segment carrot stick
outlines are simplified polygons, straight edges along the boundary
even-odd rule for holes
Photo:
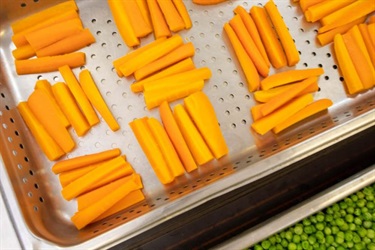
[[[310,77],[323,75],[322,74],[324,73],[324,69],[319,67],[317,68],[303,69],[289,70],[274,74],[269,76],[261,81],[261,84],[262,90],[267,90],[272,88],[290,83],[299,81]]]
[[[78,105],[82,111],[87,120],[90,125],[91,126],[95,125],[99,123],[99,119],[96,113],[84,92],[81,87],[73,72],[69,66],[65,65],[66,66],[59,67],[59,71],[66,83],[73,95]]]
[[[66,153],[67,153],[73,150],[75,146],[75,143],[71,136],[65,127],[62,123],[55,108],[52,103],[51,99],[44,91],[37,89],[32,92],[28,99],[28,104],[31,110],[35,116],[45,128],[46,130],[62,149]]]
[[[326,1],[324,0],[300,0],[299,3],[300,6],[302,10],[302,12],[305,12],[308,8],[321,2]]]
[[[62,157],[65,153],[56,142],[49,134],[43,126],[38,120],[33,113],[26,102],[20,102],[17,106],[17,110],[18,110],[27,126],[31,132],[37,143],[44,153],[48,159],[52,161]]]
[[[168,102],[165,101],[159,105],[159,113],[163,124],[167,133],[181,160],[186,171],[190,172],[198,168],[192,155],[180,130],[173,116],[173,114]]]
[[[137,70],[146,65],[163,56],[167,54],[176,48],[183,44],[183,38],[177,34],[163,41],[156,47],[151,47],[147,50],[138,54],[135,58],[130,58],[125,65],[120,66],[120,70],[124,76],[128,76],[132,74]]]
[[[238,5],[234,10],[234,13],[239,14],[245,26],[252,38],[258,50],[261,54],[263,58],[266,63],[267,67],[270,67],[270,62],[268,58],[267,53],[265,49],[262,41],[254,21],[250,15],[242,6]]]
[[[259,76],[256,68],[253,62],[246,52],[237,36],[232,28],[229,24],[230,23],[225,23],[224,26],[224,30],[226,33],[234,50],[243,72],[245,76],[249,91],[252,92],[258,89],[259,85]]]
[[[36,54],[38,57],[51,56],[62,54],[70,53],[76,51],[85,47],[95,42],[96,41],[89,29],[84,29],[75,34],[58,41],[55,43],[36,51]]]
[[[33,31],[29,33],[25,34],[25,38],[35,51],[39,50],[57,42],[60,40],[72,35],[76,34],[83,29],[82,23],[79,18],[71,19],[51,25],[41,29]]]
[[[316,101],[315,101],[305,107],[291,116],[286,120],[273,128],[273,132],[277,134],[278,133],[304,119],[324,110],[325,110],[333,104],[331,100],[329,99],[321,99]]]
[[[287,65],[287,60],[281,44],[278,39],[274,30],[273,29],[271,22],[267,16],[266,10],[263,7],[254,6],[250,9],[250,13],[256,25],[262,40],[267,53],[269,59],[273,67],[277,69],[283,67]]]
[[[18,33],[30,27],[37,25],[42,22],[57,15],[71,10],[78,11],[78,8],[75,2],[76,1],[69,0],[46,9],[31,15],[12,23],[11,26],[12,30],[14,34]]]
[[[192,22],[190,16],[184,3],[183,0],[172,0],[176,8],[184,23],[185,27],[185,29],[190,29],[192,26]]]
[[[364,88],[359,77],[351,58],[349,53],[345,45],[342,35],[339,34],[335,36],[334,41],[334,49],[339,67],[344,78],[344,81],[347,88],[349,94],[354,94],[359,92],[363,90]]]
[[[184,104],[185,108],[211,151],[217,160],[218,159],[228,154],[229,150],[224,137],[220,128],[218,120],[216,115],[215,110],[210,100],[201,90],[190,95],[184,99]]]
[[[13,50],[12,49],[12,54],[15,59],[18,60],[27,59],[32,57],[35,56],[35,52],[33,48],[30,45],[26,44],[27,45],[23,45]]]
[[[375,46],[373,46],[369,32],[368,28],[367,30],[367,25],[362,23],[358,25],[360,31],[365,44],[372,63],[375,68]]]
[[[73,68],[81,66],[85,64],[85,53],[81,52],[74,52],[68,54],[55,56],[51,56],[39,58],[23,60],[15,60],[16,71],[18,75],[49,72],[57,71],[59,67],[65,65],[69,65],[69,67]]]
[[[117,27],[122,38],[125,43],[128,47],[132,47],[140,44],[140,40],[137,37],[128,17],[124,6],[123,1],[113,0],[107,0],[109,7]]]
[[[193,0],[191,1],[195,4],[202,5],[212,5],[221,3],[227,0]]]
[[[304,13],[305,17],[308,22],[315,22],[328,15],[354,2],[356,0],[344,0],[342,1],[325,1],[321,2],[309,7]]]
[[[161,124],[157,119],[151,117],[151,118],[147,119],[147,124],[156,142],[159,146],[161,152],[166,162],[168,167],[174,176],[177,177],[182,175],[186,172],[171,141],[163,126]]]
[[[160,71],[160,72],[154,74],[142,80],[135,82],[131,85],[131,90],[136,93],[139,92],[143,91],[144,87],[142,86],[147,82],[149,82],[157,80],[165,77],[170,76],[188,71],[195,69],[195,66],[191,58],[187,58],[183,60]]]
[[[185,28],[185,24],[182,18],[173,3],[172,0],[157,0],[157,1],[166,21],[168,26],[171,31],[176,32],[183,30]]]
[[[153,27],[154,35],[155,39],[158,39],[164,37],[169,37],[171,36],[171,32],[159,6],[157,0],[147,0],[148,6],[149,7],[150,15]]]
[[[194,55],[195,51],[194,45],[190,42],[189,42],[178,47],[172,51],[156,60],[135,71],[134,73],[134,77],[137,81],[155,73],[156,72],[176,63],[180,61],[189,57],[191,57]]]
[[[261,110],[261,108],[262,108],[264,104],[258,104],[253,106],[252,106],[250,110],[251,115],[254,122],[258,120],[263,117]]]
[[[307,94],[302,96],[301,96],[290,102],[285,105],[269,115],[265,116],[254,122],[251,126],[258,134],[263,135],[272,129],[279,124],[283,122],[291,116],[313,101],[313,98],[312,94]]]
[[[247,30],[240,16],[239,15],[235,15],[229,22],[230,25],[233,29],[241,43],[243,47],[251,59],[253,63],[260,75],[264,77],[268,76],[269,70],[269,68],[257,48],[251,36]]]
[[[58,162],[53,165],[52,170],[55,174],[58,174],[63,172],[68,171],[100,162],[107,160],[113,159],[121,154],[121,152],[119,148],[114,148],[116,149],[107,150],[96,153],[80,156]]]
[[[159,148],[154,139],[150,130],[147,125],[147,117],[136,119],[129,123],[130,126],[141,147],[147,158],[157,177],[162,184],[166,184],[171,183],[174,179],[173,173],[171,171],[167,166],[166,162]]]
[[[114,117],[112,113],[105,102],[92,77],[90,73],[86,68],[79,73],[79,81],[82,88],[85,94],[88,98],[91,103],[101,115],[111,129],[113,131],[117,131],[120,127],[117,121]]]
[[[264,6],[275,29],[285,53],[288,62],[288,66],[292,66],[296,65],[299,61],[300,60],[299,53],[292,37],[277,7],[273,1],[274,0],[269,0]]]
[[[143,18],[147,25],[152,28],[152,23],[150,15],[149,8],[147,4],[147,0],[135,0],[135,1],[137,4]]]
[[[71,92],[66,84],[62,82],[58,82],[52,86],[52,90],[55,98],[58,104],[72,126],[78,136],[82,136],[86,134],[90,128],[90,126],[87,121],[83,114],[79,108]]]
[[[152,26],[147,24],[147,23],[144,18],[136,1],[122,0],[121,0],[127,15],[129,19],[130,23],[133,28],[135,35],[139,38],[144,37],[151,33],[152,31]]]
[[[286,90],[272,98],[267,102],[265,103],[261,109],[261,112],[263,116],[265,116],[273,112],[297,96],[308,87],[317,83],[318,77],[314,76],[315,77],[310,77],[298,83],[292,88]]]
[[[174,117],[183,136],[197,164],[202,165],[212,160],[214,157],[211,152],[198,130],[189,116],[187,112],[182,104],[179,104],[174,107]]]

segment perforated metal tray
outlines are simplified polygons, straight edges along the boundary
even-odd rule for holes
[[[105,0],[77,0],[84,26],[90,28],[98,42],[82,50],[88,55],[86,67],[90,70],[101,92],[121,126],[120,131],[112,132],[104,121],[92,128],[88,134],[81,138],[75,137],[78,146],[67,158],[119,147],[137,172],[142,176],[146,201],[78,232],[69,220],[77,208],[74,201],[66,202],[60,195],[61,188],[56,177],[50,169],[53,164],[44,157],[16,109],[17,103],[28,98],[38,78],[48,79],[52,83],[62,80],[59,73],[36,74],[23,76],[16,75],[11,51],[14,47],[11,42],[10,22],[59,2],[50,0],[1,0],[0,5],[1,28],[0,33],[0,56],[1,64],[0,87],[0,146],[2,159],[0,163],[1,191],[22,245],[26,248],[46,248],[51,247],[84,249],[109,247],[140,233],[214,198],[288,166],[288,165],[374,125],[375,89],[370,90],[355,96],[347,96],[329,46],[319,47],[315,40],[317,25],[305,22],[299,8],[289,1],[276,1],[279,8],[301,54],[301,60],[295,68],[324,67],[325,73],[319,80],[320,91],[315,94],[315,99],[329,98],[335,103],[328,111],[315,116],[277,136],[270,134],[258,136],[249,129],[252,121],[248,110],[256,102],[247,90],[243,76],[222,28],[224,23],[232,17],[235,6],[242,5],[248,10],[252,5],[265,3],[267,1],[230,1],[214,6],[198,6],[189,1],[185,1],[193,22],[193,28],[179,33],[187,41],[192,41],[196,49],[194,60],[197,66],[209,66],[214,74],[204,87],[204,91],[210,98],[215,108],[222,130],[230,149],[229,156],[201,167],[198,171],[179,178],[173,185],[164,186],[159,183],[128,125],[135,118],[146,116],[159,117],[157,110],[148,111],[145,107],[142,94],[134,94],[129,90],[132,79],[118,78],[111,62],[129,51],[121,40]],[[142,40],[142,45],[154,40],[151,36]],[[75,69],[76,74],[81,69]]]

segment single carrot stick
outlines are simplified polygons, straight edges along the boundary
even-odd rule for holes
[[[62,123],[55,108],[52,103],[51,99],[43,90],[37,89],[32,92],[27,101],[31,111],[32,111],[35,116],[45,128],[46,130],[62,149],[66,153],[67,153],[73,150],[75,146],[75,142],[65,127]]]
[[[73,95],[78,105],[82,111],[87,120],[90,125],[91,126],[95,125],[99,123],[99,119],[96,113],[84,92],[81,87],[78,81],[70,67],[66,65],[59,67],[59,71],[66,83]]]
[[[253,40],[258,50],[261,54],[263,58],[266,63],[267,67],[270,67],[270,62],[268,58],[267,53],[265,49],[262,41],[254,21],[248,12],[240,5],[239,5],[234,9],[234,13],[238,14],[241,18]]]
[[[321,2],[326,1],[324,0],[300,0],[299,3],[299,4],[301,8],[302,12],[305,12],[308,8]]]
[[[372,63],[375,68],[375,46],[372,44],[370,36],[369,31],[366,24],[363,23],[358,25],[360,31],[363,39],[366,46],[367,51],[370,57]]]
[[[316,101],[315,101],[305,107],[291,116],[286,120],[273,128],[273,132],[277,134],[289,127],[313,115],[324,110],[325,110],[333,104],[331,100],[329,99],[321,99]]]
[[[177,104],[174,108],[174,117],[179,128],[193,156],[197,164],[202,165],[214,159],[214,157],[211,152],[198,130],[189,116],[187,112],[182,104]]]
[[[347,88],[348,93],[350,94],[354,94],[359,92],[363,90],[365,88],[364,87],[362,83],[356,70],[347,48],[346,48],[344,40],[342,36],[343,35],[337,35],[335,36],[334,41],[334,49],[337,61],[342,75],[343,75],[345,84]]]
[[[283,122],[291,116],[313,101],[313,97],[312,94],[306,94],[295,99],[285,105],[274,112],[255,121],[251,126],[258,134],[263,135],[272,129],[279,124]]]
[[[86,174],[94,169],[101,164],[101,162],[88,166],[82,167],[75,169],[67,171],[61,172],[59,175],[59,181],[61,185],[63,188],[73,181]]]
[[[207,95],[200,91],[198,91],[190,95],[184,99],[184,106],[203,138],[216,159],[218,159],[228,154],[229,150],[222,132],[220,128],[218,120],[216,115],[215,110],[210,100]]]
[[[241,43],[243,47],[251,59],[253,63],[260,75],[264,76],[262,77],[267,77],[269,72],[269,68],[257,48],[252,38],[248,32],[240,16],[239,15],[235,15],[229,22],[230,26],[232,27]]]
[[[85,47],[95,42],[96,40],[94,36],[92,34],[89,29],[84,29],[75,34],[58,41],[55,43],[36,51],[36,54],[38,57],[51,56],[62,54],[70,53],[76,51]]]
[[[159,113],[163,124],[167,133],[181,160],[186,171],[190,172],[197,169],[197,165],[194,160],[194,159],[178,126],[175,120],[171,109],[167,101],[165,101],[159,105]]]
[[[111,129],[113,131],[117,131],[120,127],[117,121],[104,100],[93,79],[90,72],[86,68],[79,73],[79,81],[82,88],[92,105],[93,105],[103,118]]]
[[[300,59],[299,55],[299,51],[298,51],[295,43],[283,19],[283,18],[273,0],[269,0],[265,5],[264,7],[267,12],[272,23],[280,40],[281,44],[283,48],[287,59],[288,65],[288,66],[292,66],[296,65],[299,61]]]
[[[36,51],[55,43],[63,39],[72,35],[76,34],[83,29],[82,21],[78,18],[74,18],[48,26],[44,28],[27,33],[25,36],[26,39],[33,49]]]
[[[94,203],[90,206],[82,210],[75,213],[71,218],[72,222],[73,222],[77,229],[81,229],[90,223],[102,214],[113,206],[123,198],[129,194],[130,192],[138,189],[138,185],[133,181],[125,181],[122,185],[106,195]]]
[[[31,132],[37,143],[44,153],[49,160],[53,161],[58,159],[64,155],[65,153],[52,137],[49,134],[33,113],[26,102],[21,102],[17,105],[17,109],[21,115],[24,121]]]
[[[147,125],[147,117],[146,117],[136,119],[129,123],[130,126],[141,147],[147,158],[157,177],[162,184],[167,184],[173,182],[174,178],[173,174],[167,166],[166,162],[161,152],[159,147],[154,139],[150,130]]]
[[[304,12],[305,17],[308,22],[315,22],[328,15],[354,2],[356,0],[345,0],[341,1],[324,1],[311,6]]]
[[[51,56],[39,58],[23,60],[15,60],[16,71],[18,75],[29,74],[57,71],[59,67],[66,65],[73,68],[85,65],[85,53],[81,52],[74,52],[67,54],[63,55]]]
[[[142,80],[135,82],[131,85],[131,90],[136,93],[139,92],[143,91],[144,87],[143,86],[146,82],[150,82],[166,77],[181,73],[195,69],[195,67],[194,63],[191,58],[187,58],[183,60],[160,71],[160,72],[154,74]]]
[[[172,0],[157,0],[157,1],[166,21],[168,26],[171,31],[176,32],[183,30],[185,28],[185,24],[182,18],[173,3]]]
[[[248,55],[242,45],[235,32],[229,24],[230,23],[225,23],[224,26],[224,30],[226,33],[235,52],[237,58],[241,66],[243,72],[245,76],[249,91],[252,92],[258,89],[260,79],[256,68],[250,57]]]
[[[150,131],[159,147],[162,154],[166,162],[168,167],[174,176],[177,177],[182,175],[186,172],[171,141],[169,137],[161,123],[156,119],[151,117],[151,118],[147,119],[147,124],[149,128]]]
[[[185,29],[190,29],[192,26],[192,22],[190,16],[184,3],[183,0],[172,0],[176,8],[184,23],[185,27]]]
[[[28,45],[23,45],[13,50],[12,49],[12,54],[15,59],[18,60],[27,59],[32,57],[36,55],[34,50],[31,46],[27,44]]]
[[[259,104],[252,106],[250,110],[250,111],[253,121],[254,122],[258,120],[263,117],[261,110],[261,108],[262,108],[264,104]]]
[[[129,59],[125,65],[120,66],[120,70],[124,76],[128,76],[132,74],[137,70],[146,65],[163,56],[167,54],[176,48],[183,44],[183,38],[177,34],[163,41],[156,47],[151,47],[147,50],[139,54],[135,57]]]
[[[310,77],[323,75],[322,74],[324,73],[324,69],[319,67],[317,68],[301,69],[289,70],[277,73],[269,76],[261,81],[261,86],[262,90],[267,90],[272,88],[290,83],[299,81]]]
[[[194,55],[195,51],[194,45],[190,42],[189,42],[178,47],[172,51],[156,60],[135,71],[134,74],[134,78],[138,81],[145,78],[150,75],[154,74],[156,72],[176,63],[180,61],[189,57],[191,57]]]
[[[172,34],[165,19],[161,10],[158,4],[157,0],[147,0],[148,5],[150,13],[150,15],[153,27],[154,35],[155,39],[158,39],[164,37],[170,37]]]
[[[265,103],[261,109],[261,112],[263,116],[265,116],[273,112],[291,100],[296,97],[303,91],[310,86],[317,83],[318,77],[314,76],[315,77],[310,77],[298,83],[292,88],[288,89],[272,98],[267,102]]]
[[[147,0],[135,0],[135,1],[137,4],[143,18],[147,25],[152,28],[152,23],[150,15],[149,8],[147,4]]]
[[[193,0],[191,1],[195,4],[202,5],[212,5],[221,3],[227,1],[225,0]]]
[[[58,82],[53,85],[52,88],[53,93],[56,100],[61,109],[74,129],[74,130],[78,136],[82,136],[86,134],[91,127],[90,126],[85,117],[81,111],[74,98],[71,92],[66,84],[62,82]]]
[[[53,165],[52,170],[55,174],[57,174],[75,169],[86,166],[103,161],[112,159],[118,156],[120,156],[121,152],[119,148],[114,148],[116,149],[112,149],[99,152],[76,157],[58,162]]]
[[[281,44],[278,39],[274,30],[273,29],[271,22],[267,16],[266,10],[263,7],[254,6],[250,9],[250,13],[256,25],[262,40],[267,53],[269,59],[273,67],[277,69],[283,67],[287,65],[287,60]]]
[[[107,0],[109,7],[117,27],[122,38],[125,43],[128,47],[132,47],[140,44],[140,40],[137,37],[128,17],[124,6],[123,1],[113,0]]]
[[[12,23],[11,26],[12,30],[14,34],[18,33],[24,30],[39,24],[40,23],[59,14],[66,12],[71,10],[78,11],[78,8],[74,0],[69,0],[56,5],[36,13],[28,16]]]
[[[132,26],[136,36],[139,38],[144,37],[151,33],[152,31],[152,26],[147,24],[136,1],[120,0],[123,2],[124,8],[129,19],[131,26]]]

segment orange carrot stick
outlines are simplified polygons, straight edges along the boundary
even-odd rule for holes
[[[168,26],[171,31],[176,32],[183,30],[185,28],[185,24],[179,13],[173,3],[172,0],[157,0],[157,1],[166,21]]]
[[[62,82],[58,82],[52,86],[52,90],[56,101],[74,129],[77,135],[81,136],[85,135],[90,128],[90,126],[87,121],[83,114],[79,108],[71,92],[66,84]]]
[[[246,52],[237,36],[232,28],[229,24],[230,23],[225,23],[224,26],[224,30],[226,33],[235,52],[237,58],[241,66],[243,72],[245,76],[249,91],[252,92],[258,89],[259,85],[259,76],[256,67],[255,67],[253,62]]]
[[[171,36],[171,32],[169,28],[161,10],[158,4],[157,0],[147,0],[148,5],[152,22],[155,40],[164,37],[169,37]]]
[[[339,9],[340,9],[354,2],[356,0],[345,0],[341,1],[325,1],[321,2],[309,7],[304,13],[305,17],[308,22],[315,22]]]
[[[159,107],[160,116],[166,131],[181,160],[186,171],[190,172],[198,168],[192,155],[180,130],[173,116],[173,114],[168,102],[164,101]]]
[[[263,117],[261,110],[261,108],[262,108],[264,104],[258,104],[253,106],[252,106],[250,110],[251,115],[254,122],[258,120]]]
[[[192,22],[189,14],[183,1],[184,0],[172,0],[176,8],[184,23],[185,27],[185,29],[190,29],[192,26]]]
[[[152,32],[152,29],[151,25],[148,25],[144,18],[136,1],[121,0],[127,15],[129,19],[130,23],[133,28],[135,34],[138,38],[146,36]]]
[[[56,160],[65,154],[65,153],[52,137],[49,134],[43,126],[38,120],[28,106],[27,102],[20,102],[17,106],[17,110],[18,110],[27,126],[31,132],[37,143],[44,153],[48,159],[52,161]]]
[[[85,64],[85,54],[82,52],[74,52],[68,54],[62,55],[45,57],[32,59],[22,60],[15,60],[16,71],[18,75],[29,74],[57,71],[59,67],[65,65],[69,65],[69,67],[73,68],[81,66]]]
[[[152,23],[150,15],[149,8],[147,4],[147,0],[135,0],[141,13],[144,20],[148,26],[152,28]]]
[[[27,59],[32,57],[35,56],[35,52],[33,48],[30,45],[26,44],[27,45],[23,45],[13,50],[12,49],[12,54],[15,59],[18,60]]]
[[[373,46],[369,32],[369,31],[366,24],[363,23],[358,25],[360,31],[365,44],[372,63],[375,68],[375,46]]]

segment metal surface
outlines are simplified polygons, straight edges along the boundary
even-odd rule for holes
[[[52,164],[42,154],[16,110],[17,103],[28,98],[38,78],[48,79],[52,83],[62,80],[58,72],[20,76],[16,76],[12,55],[10,22],[61,1],[16,1],[6,0],[0,2],[1,30],[0,58],[1,62],[0,89],[0,140],[2,161],[0,163],[1,191],[22,245],[26,247],[47,248],[52,246],[81,249],[108,247],[128,239],[207,201],[286,167],[290,164],[374,125],[375,89],[370,90],[356,96],[347,96],[329,46],[319,47],[315,40],[317,26],[305,22],[299,8],[288,1],[277,1],[278,6],[301,54],[301,60],[295,68],[323,67],[325,71],[319,82],[320,91],[315,94],[315,99],[330,98],[334,103],[328,112],[320,114],[277,136],[270,134],[261,137],[249,130],[251,122],[249,109],[255,103],[244,82],[244,78],[225,35],[222,30],[223,24],[233,16],[233,9],[241,3],[247,10],[253,5],[267,2],[231,1],[214,6],[196,6],[189,1],[185,1],[193,22],[193,28],[179,33],[187,41],[192,41],[196,49],[194,60],[197,66],[209,66],[214,74],[205,86],[204,91],[210,98],[215,108],[224,135],[230,149],[230,154],[221,160],[200,167],[198,171],[181,177],[172,185],[162,186],[156,178],[128,125],[134,118],[149,116],[159,118],[157,110],[148,111],[145,107],[142,94],[133,94],[129,88],[132,78],[119,78],[113,70],[112,61],[129,51],[122,42],[105,1],[77,0],[84,26],[90,28],[98,42],[82,50],[87,54],[86,68],[90,70],[101,92],[121,126],[120,130],[113,133],[103,121],[82,138],[74,137],[78,147],[66,157],[68,158],[115,147],[119,147],[137,172],[142,176],[146,201],[103,221],[93,224],[80,231],[76,230],[69,220],[76,208],[74,201],[68,203],[61,197],[58,179],[50,170]],[[151,36],[142,40],[142,45],[154,40]],[[80,68],[73,71],[78,74]]]

